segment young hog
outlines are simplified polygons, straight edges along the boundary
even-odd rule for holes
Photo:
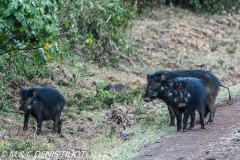
[[[24,123],[23,130],[27,130],[29,117],[30,114],[36,119],[37,123],[37,132],[38,136],[41,132],[42,121],[46,120],[53,120],[53,130],[54,134],[57,130],[60,135],[61,132],[62,122],[60,119],[61,113],[66,103],[65,99],[62,94],[58,91],[54,89],[47,87],[36,87],[32,88],[22,88],[20,92],[21,96],[19,111],[19,113],[24,114]]]
[[[182,71],[172,71],[174,72],[166,71],[161,71],[155,72],[155,73],[150,75],[150,74],[147,75],[147,79],[148,83],[146,89],[143,99],[144,101],[148,102],[156,98],[162,99],[168,106],[168,109],[171,117],[171,121],[170,126],[174,125],[175,114],[171,106],[167,102],[167,96],[166,98],[164,94],[161,94],[167,89],[162,86],[163,81],[172,80],[178,77],[191,77],[201,79],[203,84],[204,84],[206,90],[205,111],[204,116],[205,118],[210,111],[210,114],[208,122],[213,122],[213,119],[216,111],[215,104],[216,97],[219,90],[220,85],[221,86],[228,89],[229,95],[229,101],[231,98],[229,89],[221,84],[216,76],[214,76],[211,72],[203,70],[184,70]],[[158,97],[156,97],[156,92],[153,90],[157,87],[156,86],[160,88],[161,89],[157,91]]]
[[[200,117],[201,129],[204,129],[204,106],[206,95],[206,91],[204,86],[201,81],[201,80],[194,78],[187,78],[179,77],[174,80],[169,82],[170,86],[168,90],[168,96],[169,102],[174,109],[175,114],[177,118],[177,128],[178,132],[182,128],[181,124],[182,120],[182,113],[184,113],[183,122],[183,131],[187,131],[187,122],[190,115],[191,115],[191,120],[189,129],[192,129],[194,126],[195,114],[195,110],[198,110]]]

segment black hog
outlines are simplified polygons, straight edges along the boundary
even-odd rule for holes
[[[192,129],[194,126],[195,114],[195,110],[198,110],[200,117],[201,129],[204,129],[204,105],[206,97],[206,90],[204,86],[201,81],[201,80],[194,78],[187,78],[179,77],[169,82],[170,86],[167,93],[168,95],[169,102],[173,108],[176,116],[177,118],[177,128],[178,132],[182,128],[181,123],[182,125],[182,113],[184,113],[183,122],[183,131],[187,131],[187,122],[190,115],[191,115],[191,121],[189,129]]]
[[[63,110],[64,106],[66,103],[65,99],[62,94],[58,91],[54,89],[47,87],[38,87],[34,88],[22,88],[20,92],[21,96],[19,111],[19,113],[24,114],[24,123],[23,130],[27,130],[29,118],[30,113],[36,120],[37,122],[37,132],[38,136],[41,132],[42,121],[46,120],[53,120],[53,130],[54,134],[56,131],[56,129],[59,134],[61,133],[62,122],[60,118],[62,110]]]
[[[210,72],[209,71],[201,70],[185,70],[183,71],[172,71],[174,72],[166,71],[158,71],[153,74],[149,74],[147,75],[147,79],[148,83],[146,89],[143,99],[144,101],[148,102],[156,98],[162,99],[168,106],[168,108],[171,118],[170,126],[174,125],[175,114],[172,108],[168,103],[167,97],[164,94],[165,89],[162,85],[163,82],[169,80],[173,80],[178,77],[191,77],[200,79],[204,85],[206,90],[205,111],[204,115],[205,119],[206,117],[210,111],[210,114],[208,122],[213,122],[213,120],[215,113],[216,109],[215,104],[216,97],[219,90],[220,85],[221,86],[228,89],[229,95],[229,101],[231,98],[229,89],[221,84],[217,77]],[[157,86],[160,89],[156,89]]]
[[[147,86],[146,88],[144,96],[143,94],[143,99],[145,102],[149,102],[157,98],[162,100],[167,104],[171,119],[169,127],[170,126],[174,126],[175,117],[175,113],[173,108],[170,103],[167,95],[166,94],[167,90],[168,91],[167,83],[169,82],[165,81],[157,81],[157,79],[153,76],[149,74],[147,74]]]

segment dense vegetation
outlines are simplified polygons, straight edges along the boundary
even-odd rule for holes
[[[26,1],[13,0],[10,2],[5,0],[1,0],[0,11],[1,11],[0,22],[0,69],[2,84],[5,87],[18,76],[24,77],[30,81],[36,78],[49,78],[53,80],[50,66],[46,66],[47,62],[61,63],[65,60],[69,60],[73,62],[72,57],[76,55],[87,61],[92,60],[99,62],[99,65],[104,65],[113,64],[116,66],[119,61],[120,57],[128,58],[124,54],[129,54],[130,46],[124,38],[126,29],[129,24],[128,21],[136,15],[127,9],[123,9],[121,1],[107,1],[103,0],[87,1],[65,1],[49,0],[36,1],[24,0]],[[3,97],[8,97],[2,91],[2,103],[9,102]]]
[[[68,46],[68,48],[63,48],[70,50],[74,54],[78,54],[83,58],[87,60],[91,59],[98,62],[105,62],[114,63],[119,61],[119,56],[125,57],[124,53],[129,54],[130,44],[127,44],[125,37],[125,32],[129,24],[129,20],[133,18],[135,14],[127,9],[123,8],[121,2],[117,1],[103,0],[94,0],[92,1],[73,1],[66,1],[63,8],[61,10],[61,14],[59,18],[59,22],[61,30],[61,42],[64,46]]]
[[[23,75],[28,76],[31,74],[38,75],[40,74],[36,74],[41,70],[38,70],[36,66],[43,64],[51,58],[51,56],[57,55],[57,39],[59,32],[57,17],[58,5],[55,0],[49,1],[45,0],[41,1],[20,1],[16,0],[9,3],[9,1],[1,0],[1,4],[0,9],[1,13],[0,20],[0,71],[8,76],[12,76]]]

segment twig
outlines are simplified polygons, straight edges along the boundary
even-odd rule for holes
[[[2,55],[9,52],[16,50],[33,50],[37,49],[42,48],[42,46],[40,47],[36,47],[31,49],[27,48],[21,48],[23,49],[19,48],[16,48],[2,52],[1,51],[0,55]]]
[[[11,137],[11,133],[12,127],[13,124],[12,123],[10,128],[8,128],[8,133],[9,139]]]
[[[18,126],[17,130],[18,130],[16,135],[14,136],[18,136],[20,132],[20,126]]]
[[[7,41],[9,42],[7,42],[0,47],[0,49],[2,49],[14,39],[16,37],[12,37],[12,38]]]
[[[81,75],[81,77],[94,76],[96,74],[94,73],[88,73],[90,74],[85,74]]]
[[[24,140],[26,140],[28,136],[29,137],[32,133],[30,133],[28,134],[24,137]]]
[[[139,60],[142,64],[143,65],[145,66],[145,64],[141,58],[138,56],[140,55],[137,56]]]
[[[9,133],[8,129],[2,136],[4,140],[4,137],[7,133],[8,131]]]
[[[124,118],[127,122],[126,124],[130,126],[132,124],[130,122],[126,117],[122,110],[123,109],[118,109],[121,111]],[[123,125],[124,130],[125,130],[125,126]]]
[[[122,55],[122,57],[127,59],[127,61],[128,59],[130,63],[134,66],[135,66],[135,65],[130,58],[129,59],[126,55],[122,54],[116,46],[114,42],[113,45],[118,53],[118,55],[119,53],[121,57]],[[110,42],[111,44],[111,40],[110,38]]]
[[[112,16],[111,13],[104,25],[103,28],[105,28],[107,23],[108,23]]]
[[[64,107],[63,112],[67,111],[77,113],[75,114],[80,114],[80,112],[81,111],[72,109],[66,108],[65,109]]]
[[[35,139],[36,135],[38,127],[37,128],[38,123],[36,123],[35,128],[34,137]]]

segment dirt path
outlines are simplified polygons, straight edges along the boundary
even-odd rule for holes
[[[165,138],[159,140],[153,144],[149,144],[142,149],[142,154],[138,157],[134,159],[137,160],[194,160],[212,160],[227,159],[231,160],[233,159],[240,160],[240,99],[240,95],[233,98],[230,105],[228,102],[222,102],[217,105],[217,109],[215,117],[213,124],[206,125],[206,130],[201,130],[199,124],[195,125],[195,127],[192,131],[184,132],[175,132],[172,138]]]

